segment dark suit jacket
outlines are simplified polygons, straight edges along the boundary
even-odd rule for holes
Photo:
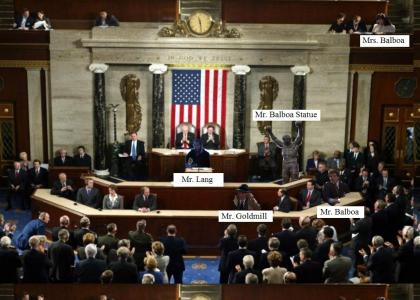
[[[385,186],[384,183],[384,178],[381,174],[380,176],[378,176],[376,181],[377,191],[380,196],[385,196],[385,194],[392,191],[392,189],[396,184],[395,179],[389,176],[388,175],[387,181]]]
[[[413,282],[413,278],[415,278],[418,271],[415,264],[413,263],[415,259],[414,254],[414,246],[413,239],[400,246],[397,253],[397,259],[400,264],[400,271],[399,278],[398,282],[405,283],[409,283]]]
[[[144,162],[145,160],[146,153],[145,152],[144,142],[139,140],[137,140],[136,150],[137,158],[141,155],[142,159],[141,161]],[[130,156],[127,158],[131,159],[131,152],[132,140],[129,140],[125,142],[124,147],[124,152],[128,154]]]
[[[110,265],[110,270],[112,270],[114,274],[113,275],[113,283],[138,283],[138,276],[137,267],[135,264],[122,260],[118,260],[120,261],[115,262]]]
[[[310,226],[310,227],[301,228],[301,229],[297,231],[295,236],[297,241],[300,239],[304,239],[308,242],[309,246],[309,247],[312,251],[316,249],[315,248],[317,243],[317,230],[313,227]]]
[[[372,157],[369,153],[366,156],[366,166],[371,174],[377,171],[377,168],[380,161],[380,158],[378,154]]]
[[[237,284],[245,284],[245,279],[247,274],[251,273],[257,275],[260,283],[262,282],[262,276],[260,272],[258,270],[254,269],[245,269],[241,271],[236,273],[234,276],[233,281],[232,283]]]
[[[16,283],[18,280],[17,271],[22,265],[21,261],[17,252],[13,249],[4,248],[0,248],[0,266],[1,264],[0,273],[0,283]]]
[[[30,186],[42,185],[43,188],[46,188],[48,185],[48,173],[47,169],[41,167],[37,176],[37,173],[36,175],[35,168],[31,168],[28,172],[28,182]]]
[[[335,205],[335,204],[332,199],[340,198],[344,196],[345,194],[349,192],[349,188],[348,185],[340,181],[338,188],[337,185],[331,182],[326,182],[323,188],[323,193],[324,201],[330,204],[331,205]]]
[[[348,167],[353,172],[351,173],[356,172],[357,175],[359,171],[365,163],[365,161],[364,154],[361,152],[359,152],[357,158],[354,157],[354,153],[349,156],[349,163]]]
[[[81,167],[87,167],[92,168],[92,160],[90,155],[86,154],[81,159],[80,155],[75,155],[73,158],[73,160],[74,166]]]
[[[308,172],[313,171],[317,169],[317,166],[315,166],[315,160],[312,158],[307,160],[306,168],[306,172]],[[326,161],[322,159],[318,159],[318,165],[320,162],[324,162]]]
[[[360,21],[358,24],[357,28],[354,27],[353,22],[354,21],[351,21],[347,23],[346,28],[347,32],[349,32],[351,30],[355,31],[353,32],[358,32],[362,33],[367,32],[367,27],[365,22],[364,21]]]
[[[226,263],[227,257],[229,253],[230,252],[238,249],[237,238],[235,237],[224,237],[219,241],[219,245],[218,246],[221,252],[219,264],[219,271],[226,271]]]
[[[49,271],[52,266],[51,262],[46,255],[35,250],[32,249],[27,251],[23,254],[23,283],[47,283],[49,276]]]
[[[56,166],[74,166],[72,157],[68,156],[66,156],[64,162],[62,160],[60,156],[58,156],[54,158],[53,165]]]
[[[151,245],[153,241],[153,239],[151,235],[147,233],[143,232],[135,231],[130,231],[128,234],[128,239],[129,239],[131,243],[131,247],[135,247],[134,259],[137,266],[140,271],[144,269],[144,257],[146,256],[146,252],[151,250]],[[166,246],[165,248],[165,254],[168,256]]]
[[[367,268],[371,273],[371,283],[391,283],[395,282],[394,277],[395,266],[394,259],[394,253],[393,249],[385,247],[381,247],[373,254],[369,258],[367,264]]]
[[[164,237],[161,237],[160,240],[164,245],[165,249],[165,255],[167,255],[171,258],[167,267],[167,272],[177,272],[185,270],[185,266],[183,256],[187,252],[186,248],[186,244],[183,238],[176,237],[172,236],[168,236]]]
[[[273,236],[278,238],[280,242],[280,245],[279,250],[285,252],[289,257],[298,253],[298,251],[296,243],[297,242],[295,233],[289,230],[282,230],[282,231],[275,234]]]
[[[316,206],[322,204],[322,198],[321,194],[318,190],[314,189],[313,189],[311,194],[310,201],[309,200],[310,207]],[[308,189],[302,189],[299,194],[299,200],[302,207],[305,207],[306,199],[306,198],[308,194]]]
[[[98,247],[100,247],[105,246],[104,250],[105,254],[108,254],[111,249],[117,249],[118,247],[118,242],[119,240],[115,237],[109,234],[105,234],[107,235],[99,236],[98,239]]]
[[[351,224],[350,229],[351,233],[354,234],[358,234],[352,240],[353,246],[356,251],[362,248],[367,249],[368,245],[371,241],[372,233],[372,218],[369,216],[365,216],[365,218],[357,220],[354,224],[355,225]]]
[[[68,198],[66,199],[74,200],[75,192],[75,188],[72,180],[71,179],[67,179],[66,181],[66,185],[69,186],[70,186],[74,189],[72,191],[68,190],[66,190],[62,192],[61,189],[63,188],[63,184],[61,183],[59,179],[55,180],[51,189],[51,194],[54,195],[61,197]]]
[[[188,162],[190,159],[192,160],[191,167],[210,167],[210,153],[203,149],[199,154],[197,157],[195,149],[191,149],[187,155],[186,154],[185,161],[187,167]]]
[[[247,248],[251,251],[255,252],[255,262],[258,262],[262,253],[261,251],[264,249],[267,250],[268,248],[268,238],[264,236],[265,237],[259,237],[255,239],[248,242],[248,246]]]
[[[361,193],[365,196],[366,194],[366,196],[370,194],[374,185],[373,179],[370,176],[366,177],[366,180],[368,183],[367,187],[364,186],[364,180],[362,176],[358,176],[355,181],[355,185],[354,186],[356,191],[360,192]]]
[[[52,243],[49,248],[48,254],[53,266],[52,265],[51,276],[53,281],[62,282],[73,282],[73,270],[72,266],[74,265],[75,256],[72,247],[60,241]]]
[[[288,269],[286,270],[290,270],[292,269],[292,265],[289,257],[286,252],[282,251],[279,249],[275,251],[279,251],[282,256],[282,260],[280,266],[281,267]],[[262,271],[263,270],[270,267],[268,260],[268,256],[269,252],[266,252],[261,255],[258,265],[258,270]]]
[[[19,191],[24,192],[27,188],[28,180],[28,176],[26,171],[21,168],[19,171],[18,176],[16,176],[16,171],[13,169],[8,170],[8,174],[7,178],[9,187],[11,187],[13,185],[16,187],[18,184],[20,187]]]
[[[238,249],[233,251],[232,251],[228,254],[227,259],[227,265],[226,269],[230,274],[229,279],[229,283],[233,283],[233,277],[236,271],[235,272],[235,267],[236,265],[240,265],[242,269],[244,269],[243,262],[243,257],[247,255],[252,255],[254,258],[254,262],[256,258],[256,253],[253,251],[246,249]]]
[[[14,28],[16,29],[21,27],[22,19],[23,21],[23,16],[21,15],[16,15],[14,23],[15,21],[16,25]],[[34,24],[35,20],[33,17],[29,16],[26,20],[25,25],[26,28],[32,28],[33,24]]]
[[[113,15],[107,15],[107,16],[104,21],[106,26],[119,26],[119,22],[117,18]],[[102,22],[102,18],[99,16],[98,16],[95,21],[95,26],[103,26]]]
[[[53,227],[51,231],[51,233],[52,241],[54,242],[58,241],[58,234],[61,229],[65,229],[68,230],[69,234],[69,239],[66,243],[74,248],[76,248],[75,239],[74,240],[74,235],[73,231],[68,228],[64,227]]]
[[[86,187],[81,187],[77,192],[76,201],[79,203],[89,206],[93,208],[102,208],[102,200],[100,192],[97,188],[92,188],[88,196],[87,192]]]
[[[274,160],[276,159],[276,155],[277,147],[275,143],[274,142],[270,142],[268,148],[269,146],[269,156],[270,160]],[[264,154],[265,150],[265,146],[263,142],[259,142],[258,144],[257,142],[258,153],[258,157],[259,159],[263,159],[265,158]]]
[[[379,211],[372,214],[372,236],[378,235],[382,236],[385,240],[389,240],[386,238],[390,236],[390,228],[389,223],[391,222],[385,209]]]
[[[332,239],[329,239],[325,241],[317,246],[316,249],[314,253],[313,259],[314,261],[318,261],[322,266],[326,260],[327,261],[329,258],[329,253],[331,244],[334,242]]]
[[[146,202],[143,196],[143,194],[137,194],[133,202],[133,209],[137,211],[140,208],[148,208],[152,211],[156,210],[157,208],[157,204],[156,195],[154,194],[150,194]]]
[[[329,181],[328,171],[323,172],[325,173],[320,173],[318,170],[315,174],[315,179],[316,185],[318,185],[322,187],[325,183]]]
[[[318,263],[320,262],[310,260],[306,260],[298,266],[293,271],[296,275],[296,283],[322,283],[323,281],[322,264]]]
[[[100,283],[100,277],[103,272],[107,269],[107,265],[105,261],[103,260],[98,259],[94,258],[89,258],[82,261],[77,264],[76,269],[76,273],[77,281],[81,283]]]
[[[330,169],[337,169],[337,170],[341,169],[342,166],[345,160],[342,158],[337,159],[339,160],[338,166],[337,167],[337,162],[335,158],[333,157],[331,157],[327,159],[327,167]]]
[[[177,134],[176,133],[175,147],[178,149],[184,149],[184,145],[182,142],[183,137],[183,133],[181,132]],[[187,138],[189,142],[188,146],[191,148],[193,147],[193,143],[195,136],[193,133],[190,132],[187,134]]]
[[[278,203],[277,205],[279,209],[278,209],[279,211],[289,213],[292,208],[291,201],[289,197],[290,196],[285,196],[283,200],[281,200],[280,196],[278,199]]]
[[[215,150],[220,149],[220,138],[218,134],[213,133],[214,142],[212,141],[207,142],[208,140],[208,134],[206,133],[201,136],[201,140],[204,148],[207,149]],[[182,140],[182,135],[181,138]]]
[[[74,231],[74,236],[75,244],[80,247],[84,246],[83,245],[83,238],[84,234],[89,233],[91,233],[95,235],[96,237],[96,233],[89,229],[83,228],[79,228]]]

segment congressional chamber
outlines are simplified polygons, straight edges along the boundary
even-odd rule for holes
[[[250,299],[383,300],[416,299],[419,293],[420,243],[420,30],[419,0],[172,0],[68,1],[0,0],[0,299],[82,299]]]

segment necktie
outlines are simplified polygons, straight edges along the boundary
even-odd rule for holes
[[[183,142],[184,140],[183,144],[183,148],[186,149],[188,148],[188,145],[186,141],[187,140],[187,136],[185,133],[183,136]]]
[[[39,174],[39,169],[36,169],[36,176],[40,175]]]
[[[149,207],[148,202],[148,198],[146,197],[144,197],[144,207],[148,208]]]
[[[90,189],[87,189],[87,194],[89,197],[91,190]]]
[[[65,158],[63,156],[62,161],[63,165],[65,162]]]
[[[15,177],[19,177],[19,172],[18,169],[15,173]]]
[[[305,206],[307,206],[310,201],[312,191],[308,190],[305,203]]]
[[[387,178],[384,178],[383,183],[383,185],[386,189],[387,185]]]
[[[137,155],[136,154],[136,147],[134,142],[132,142],[131,153],[132,160],[135,160]]]
[[[339,159],[336,159],[337,170],[338,168],[339,170]]]
[[[267,143],[265,144],[264,155],[265,157],[269,157],[269,144]]]

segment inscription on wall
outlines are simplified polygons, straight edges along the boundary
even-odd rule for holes
[[[232,63],[233,59],[231,56],[215,55],[208,56],[202,55],[168,55],[167,58],[168,63],[175,62],[193,63],[219,63],[217,64],[224,63]]]

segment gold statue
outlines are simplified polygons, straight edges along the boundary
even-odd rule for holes
[[[273,109],[273,101],[278,97],[279,86],[278,82],[274,77],[270,76],[265,76],[259,81],[260,97],[260,102],[258,108],[260,110],[269,110]],[[265,135],[265,129],[266,125],[271,127],[272,121],[258,121],[257,124],[259,130],[261,134]]]
[[[141,107],[139,103],[139,97],[140,79],[136,75],[132,74],[128,74],[121,79],[120,85],[120,89],[121,95],[123,99],[126,103],[126,129],[128,133],[138,132],[140,128],[142,118]]]

